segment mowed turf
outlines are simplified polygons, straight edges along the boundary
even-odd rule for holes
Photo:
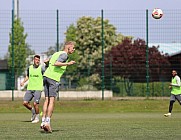
[[[40,123],[32,124],[30,121],[31,114],[22,105],[21,101],[1,101],[0,104],[0,139],[16,139],[18,140],[31,139],[72,140],[146,140],[168,140],[172,139],[176,140],[180,140],[181,136],[181,108],[177,102],[174,106],[173,113],[171,118],[165,118],[162,114],[167,113],[169,100],[139,100],[105,101],[99,101],[93,100],[91,101],[56,101],[54,114],[53,114],[51,122],[53,133],[49,134],[40,129]]]

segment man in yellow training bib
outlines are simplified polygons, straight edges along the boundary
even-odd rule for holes
[[[50,59],[45,61],[45,64],[48,63],[48,67],[45,72],[44,75],[44,83],[45,101],[43,107],[43,111],[42,122],[40,127],[46,131],[50,132],[51,134],[52,130],[50,124],[50,120],[53,112],[54,106],[54,102],[57,95],[59,83],[61,77],[65,71],[67,66],[74,64],[75,64],[75,61],[68,61],[68,54],[72,54],[74,51],[75,43],[71,41],[67,41],[64,46],[64,49],[65,50],[54,53]]]
[[[169,107],[169,112],[163,115],[166,117],[170,117],[171,115],[172,110],[174,102],[177,100],[181,106],[181,90],[180,85],[181,87],[180,82],[180,78],[177,74],[177,71],[176,70],[172,70],[172,79],[169,87],[171,90],[170,102]]]
[[[40,57],[39,55],[35,55],[33,61],[34,64],[29,66],[29,67],[27,71],[27,75],[21,84],[21,86],[24,86],[24,84],[27,80],[28,81],[28,85],[27,90],[24,96],[24,98],[23,105],[32,112],[32,116],[31,119],[32,123],[38,123],[39,121],[39,104],[41,96],[41,93],[43,89],[43,74],[45,70],[43,69],[45,68],[40,65]],[[30,103],[30,102],[34,97],[33,108]]]

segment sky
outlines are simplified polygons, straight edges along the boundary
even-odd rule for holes
[[[98,10],[102,9],[107,10],[119,10],[126,9],[135,10],[150,9],[159,8],[168,10],[169,9],[180,9],[181,1],[181,0],[19,0],[20,6],[20,10],[53,10],[57,9],[62,10]],[[12,8],[12,0],[0,0],[0,10],[11,10]]]
[[[151,11],[155,8],[161,8],[164,12],[163,20],[161,20],[158,22],[151,19],[151,12],[150,17],[151,24],[154,29],[152,29],[151,36],[153,36],[154,40],[158,40],[156,35],[158,31],[160,37],[158,38],[168,42],[175,41],[181,43],[181,38],[180,40],[181,33],[180,29],[181,22],[179,22],[181,18],[181,13],[177,13],[174,18],[178,20],[174,21],[171,20],[172,12],[169,13],[169,10],[176,10],[181,9],[181,0],[120,0],[19,0],[19,8],[21,12],[21,17],[23,21],[25,29],[28,34],[27,40],[30,45],[39,53],[45,51],[49,47],[55,44],[56,32],[52,32],[53,30],[56,31],[55,25],[51,23],[51,30],[44,30],[49,28],[49,20],[47,19],[44,20],[40,11],[46,10],[45,11],[51,10],[53,11],[47,14],[54,15],[50,17],[52,22],[56,18],[54,14],[56,10],[70,10],[71,12],[65,14],[65,18],[64,15],[60,15],[64,18],[60,20],[61,24],[60,25],[60,41],[65,40],[63,35],[65,31],[67,26],[76,21],[76,16],[80,16],[79,14],[89,15],[90,12],[87,10],[98,10],[98,14],[93,12],[96,16],[100,14],[100,10],[108,11],[115,10],[121,10],[121,12],[116,12],[115,16],[113,11],[109,18],[111,23],[115,25],[118,24],[117,29],[125,35],[133,35],[141,37],[145,37],[145,29],[141,27],[145,25],[145,10],[147,9]],[[0,36],[0,59],[7,51],[9,41],[9,33],[11,25],[11,20],[12,0],[0,0],[0,32],[5,34]],[[137,20],[142,19],[141,22],[144,24],[137,23],[126,26],[126,22],[132,22],[131,20]],[[132,10],[141,10],[142,13],[138,12],[139,16],[138,19],[135,18],[136,13]],[[174,29],[171,28],[172,22],[178,23],[174,25]],[[124,9],[129,16],[123,14]],[[30,9],[30,13],[23,11],[29,11]],[[80,12],[76,11],[73,10],[80,10]],[[41,32],[37,29],[42,29]],[[42,19],[40,21],[36,19]],[[135,27],[139,24],[139,27]],[[143,30],[139,30],[140,27]],[[170,29],[173,31],[167,31]],[[177,47],[179,50],[180,46]],[[164,41],[160,43],[165,43]],[[43,33],[44,39],[42,36]],[[34,15],[33,11],[35,11]],[[132,11],[129,13],[127,12]]]

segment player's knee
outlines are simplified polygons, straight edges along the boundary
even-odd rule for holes
[[[25,100],[23,103],[24,106],[27,106],[28,104],[27,100],[26,102]]]
[[[34,106],[39,104],[39,100],[37,100],[34,102]]]

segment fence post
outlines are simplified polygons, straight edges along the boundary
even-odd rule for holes
[[[15,81],[15,77],[14,73],[15,75],[14,68],[14,8],[12,11],[12,41],[11,42],[12,48],[11,52],[12,50],[12,65],[11,74],[11,78],[12,82],[11,82],[12,96],[12,101],[14,101],[14,87]]]
[[[59,12],[58,8],[56,12],[57,14],[57,53],[59,50]]]
[[[59,10],[57,8],[56,13],[56,17],[57,25],[56,23],[57,36],[56,50],[58,53],[59,49]],[[59,89],[60,85],[60,83],[58,87],[58,92],[57,99],[59,102],[59,91],[60,87]]]
[[[148,8],[146,11],[146,84],[147,82],[146,90],[146,94],[148,98],[149,95],[149,55],[148,40]]]
[[[102,34],[101,32],[102,38],[102,100],[104,100],[104,85],[105,87],[104,82],[104,21],[103,14],[103,10],[101,10],[101,22],[102,26],[101,24],[102,28]]]
[[[112,92],[113,86],[112,88],[113,84],[112,86],[113,81],[112,72],[112,54],[110,57],[110,89]]]

